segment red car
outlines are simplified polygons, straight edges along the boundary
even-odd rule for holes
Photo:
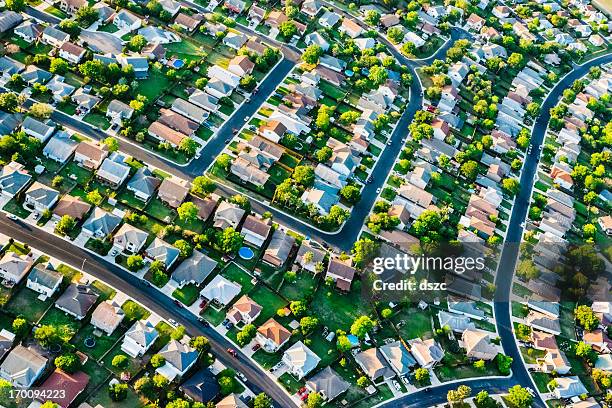
[[[252,347],[252,351],[256,351],[260,349],[261,347],[262,346],[258,343],[256,344]]]
[[[227,351],[229,354],[236,358],[238,357],[237,353],[234,349],[230,348],[228,348]]]
[[[199,307],[203,309],[204,308],[206,307],[208,302],[206,301],[208,300],[203,299],[200,304]]]

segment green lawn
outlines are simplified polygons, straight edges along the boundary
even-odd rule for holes
[[[172,209],[164,205],[158,198],[153,198],[145,208],[145,212],[150,216],[161,221],[169,223],[173,221],[176,216],[176,212]]]
[[[116,291],[102,282],[98,280],[95,280],[91,285],[94,289],[100,296],[100,301],[104,301],[110,299],[111,299],[115,296],[116,292]]]
[[[360,290],[354,290],[347,294],[340,293],[322,284],[315,294],[309,310],[313,316],[315,316],[328,327],[330,331],[336,331],[340,329],[348,331],[353,321],[361,315],[369,315],[371,311],[370,305],[362,298]]]
[[[64,12],[57,8],[53,6],[50,6],[44,9],[45,12],[53,15],[61,19],[67,19],[68,17]]]
[[[131,388],[128,389],[127,397],[125,400],[118,402],[113,401],[110,397],[106,387],[102,386],[98,392],[91,396],[89,403],[93,406],[99,405],[108,408],[139,408],[144,406],[145,404]]]
[[[321,358],[321,362],[319,364],[320,367],[324,367],[329,365],[333,363],[338,357],[338,353],[336,349],[336,341],[334,340],[330,342],[324,339],[319,329],[316,333],[312,334],[307,341],[307,346],[316,354]]]
[[[139,371],[141,366],[142,362],[140,358],[135,359],[130,357],[124,352],[121,349],[121,343],[119,343],[107,354],[103,360],[104,366],[111,371],[116,375],[120,375],[122,371],[123,372],[129,372],[132,376]],[[126,355],[128,358],[128,363],[126,368],[122,369],[117,368],[112,366],[112,362],[113,358],[118,355]]]
[[[233,282],[238,283],[242,288],[241,293],[246,293],[250,292],[254,285],[251,281],[252,277],[236,264],[232,262],[225,267],[221,273],[221,275]]]
[[[313,274],[307,271],[303,271],[300,273],[298,273],[296,281],[292,283],[290,283],[285,280],[279,292],[288,299],[295,300],[300,300],[311,296],[314,292],[316,286],[316,282],[315,278]]]
[[[287,306],[287,302],[279,296],[263,285],[258,285],[249,293],[249,297],[263,307],[260,315],[254,324],[258,325],[263,323],[276,314],[277,309]]]
[[[159,71],[152,67],[149,71],[149,75],[147,79],[140,81],[140,85],[138,89],[138,92],[148,98],[149,102],[155,101],[168,87],[170,80],[166,77],[165,73]],[[168,49],[169,53],[172,51]]]
[[[488,362],[485,367],[485,369],[481,371],[475,368],[470,364],[455,366],[452,367],[448,366],[439,365],[434,369],[435,373],[439,380],[443,382],[458,379],[488,376],[495,376],[500,375],[494,363]]]
[[[281,383],[284,388],[289,391],[290,394],[295,394],[303,386],[303,382],[298,381],[294,377],[287,373],[283,373],[278,379],[279,383]]]
[[[76,282],[80,280],[82,276],[82,273],[75,269],[69,266],[64,264],[61,264],[56,267],[56,271],[61,273],[64,277],[64,282]]]
[[[49,299],[43,301],[36,299],[40,294],[24,286],[20,291],[14,294],[6,306],[6,310],[16,315],[20,315],[22,316],[32,323],[37,322],[43,315],[48,308],[53,302]]]
[[[26,247],[25,245],[15,241],[6,249],[6,252],[13,252],[19,255],[26,255],[31,252],[30,251],[29,247]]]
[[[419,309],[411,308],[407,310],[403,310],[392,317],[392,321],[398,328],[400,334],[404,340],[409,340],[417,338],[429,339],[433,337],[433,331],[431,323],[430,314],[427,310],[423,311]]]
[[[210,306],[208,306],[200,315],[205,318],[210,324],[214,326],[218,326],[225,318],[226,314],[226,309],[217,310]]]
[[[22,205],[18,202],[16,198],[14,198],[7,202],[7,203],[3,208],[4,211],[11,213],[21,218],[27,218],[31,213],[31,212],[24,209]]]
[[[110,122],[103,114],[93,111],[83,117],[83,121],[84,121],[103,130],[107,130],[110,126]]]
[[[115,330],[111,336],[108,336],[105,332],[100,336],[96,336],[92,333],[97,330],[93,325],[88,324],[79,331],[72,341],[77,349],[87,354],[95,360],[99,360],[106,352],[110,350],[117,341],[121,338],[123,331],[120,327]],[[84,343],[86,338],[93,338],[96,342],[95,346],[91,348],[87,347]]]
[[[76,177],[76,182],[81,186],[85,186],[90,179],[92,178],[93,174],[92,172],[80,166],[74,162],[70,162],[61,170],[60,174],[66,180],[73,179],[71,178]]]
[[[192,305],[195,302],[199,295],[199,291],[198,287],[192,284],[189,284],[177,289],[171,294],[174,298],[179,300],[182,303],[188,306]]]
[[[51,325],[58,329],[60,337],[67,342],[71,340],[80,328],[80,323],[76,320],[58,309],[54,307],[47,311],[41,320],[39,325]]]

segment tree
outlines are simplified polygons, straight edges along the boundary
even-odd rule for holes
[[[430,376],[429,372],[427,369],[420,367],[421,368],[417,368],[414,372],[415,379],[421,384],[423,384],[429,382]]]
[[[19,99],[15,93],[11,92],[4,93],[0,93],[0,109],[6,112],[11,113],[15,112],[19,106]]]
[[[297,166],[294,170],[292,177],[297,183],[305,187],[311,186],[314,182],[314,169],[310,166]]]
[[[516,271],[517,275],[527,281],[537,278],[539,275],[539,271],[536,266],[534,262],[530,259],[524,259],[519,262]]]
[[[51,105],[44,103],[34,103],[30,108],[30,114],[35,117],[39,119],[44,119],[44,120],[48,119],[51,115],[53,111],[53,107]]]
[[[182,239],[178,239],[180,240],[175,241],[174,245],[178,250],[179,248],[179,254],[182,258],[186,258],[190,256],[193,252],[193,247],[190,243],[185,240]]]
[[[49,325],[42,325],[35,330],[34,335],[35,340],[44,348],[47,348],[52,345],[59,341],[59,335],[57,330],[55,326]]]
[[[478,164],[474,161],[470,160],[463,163],[460,168],[461,173],[469,180],[473,180],[476,178],[478,171]]]
[[[129,363],[129,360],[127,356],[123,354],[119,354],[115,356],[114,356],[111,362],[112,366],[118,369],[126,369]]]
[[[366,388],[369,384],[369,381],[367,377],[363,376],[362,376],[357,379],[357,385],[362,388]]]
[[[307,408],[318,408],[322,407],[323,403],[323,398],[320,393],[316,392],[311,392],[308,396],[307,401],[307,405],[306,403]]]
[[[540,109],[540,104],[539,104],[535,102],[532,102],[527,105],[526,110],[529,116],[530,116],[533,118],[534,118],[539,115]]]
[[[103,144],[107,147],[110,152],[116,152],[119,148],[119,144],[116,138],[110,136],[106,138],[105,138],[103,142]]]
[[[185,153],[187,156],[192,157],[195,155],[199,146],[197,142],[191,138],[190,137],[186,137],[181,140],[181,141],[179,145],[179,150]]]
[[[521,387],[520,385],[516,385],[511,387],[508,391],[507,399],[512,403],[514,407],[519,408],[530,408],[533,401],[533,397],[527,388]]]
[[[369,261],[376,253],[378,249],[378,244],[370,239],[368,238],[362,238],[355,242],[352,249],[353,257],[354,262],[358,265],[363,265]]]
[[[195,348],[200,353],[208,351],[210,348],[210,346],[208,338],[204,336],[197,336],[192,338],[191,338],[189,343],[191,347]]]
[[[50,67],[50,72],[55,74],[62,75],[66,73],[68,71],[69,67],[68,63],[63,59],[61,58],[54,58],[51,60]]]
[[[389,28],[387,31],[387,36],[389,39],[393,44],[397,44],[402,41],[403,37],[404,39],[404,34],[403,29],[397,26],[396,26]]]
[[[297,32],[297,27],[293,21],[285,21],[280,24],[278,28],[282,36],[286,39],[291,39]]]
[[[491,397],[487,391],[483,390],[482,390],[475,396],[473,401],[477,408],[497,408],[497,402]]]
[[[510,196],[514,196],[518,193],[520,188],[520,184],[518,180],[515,178],[506,178],[502,180],[502,187]]]
[[[591,345],[581,341],[576,344],[575,350],[575,354],[591,364],[593,364],[597,361],[598,357],[597,353],[593,349]]]
[[[257,83],[256,79],[253,75],[249,74],[244,75],[240,80],[240,86],[247,91],[251,91],[256,87]]]
[[[350,330],[351,334],[356,335],[359,339],[363,339],[367,333],[373,329],[374,323],[368,316],[362,315],[355,320],[351,326]]]
[[[160,374],[155,374],[152,379],[153,383],[153,384],[157,389],[162,390],[166,388],[168,386],[169,382],[167,378]]]
[[[11,327],[13,332],[16,336],[20,337],[26,334],[28,327],[28,325],[27,320],[21,317],[18,317],[13,320]]]
[[[147,41],[145,37],[139,34],[134,36],[129,40],[128,44],[128,48],[132,51],[136,52],[140,52],[146,45]]]
[[[506,375],[510,374],[510,368],[512,364],[513,360],[513,358],[500,353],[495,357],[495,358],[498,368],[501,374]]]
[[[323,52],[322,48],[318,45],[316,44],[312,44],[305,49],[301,57],[301,59],[305,62],[309,64],[315,64],[318,62],[319,58],[323,53]]]
[[[5,5],[8,9],[13,11],[18,12],[25,10],[26,6],[26,1],[24,0],[5,0]]]
[[[315,156],[317,160],[318,161],[322,163],[323,163],[327,161],[331,158],[333,153],[332,149],[327,146],[325,146],[315,152]]]
[[[365,12],[364,20],[367,24],[371,26],[375,26],[379,23],[381,16],[379,12],[375,10],[369,10]]]
[[[166,362],[165,357],[159,354],[156,354],[152,356],[150,360],[151,365],[153,368],[157,368],[162,367],[165,363]]]
[[[354,123],[360,118],[361,114],[355,111],[349,110],[340,115],[339,120],[342,124],[348,125]],[[329,147],[325,146],[324,148],[331,150]]]
[[[449,390],[447,394],[447,400],[453,407],[453,403],[458,403],[462,404],[464,400],[470,396],[471,392],[471,388],[465,385],[461,385],[455,390]]]
[[[484,371],[486,367],[485,361],[481,359],[482,360],[478,360],[473,363],[474,368],[478,370],[479,371]]]
[[[318,326],[319,322],[319,321],[316,317],[306,316],[300,320],[301,331],[302,329],[302,334],[305,336],[310,333]]]
[[[239,250],[243,243],[244,237],[237,231],[236,231],[231,227],[227,227],[222,231],[217,234],[217,244],[219,248],[223,253],[228,254],[233,254]]]
[[[523,62],[524,58],[522,54],[516,53],[512,53],[508,58],[507,62],[510,67],[515,68],[519,67]]]
[[[67,373],[75,373],[81,366],[81,362],[79,358],[76,354],[72,353],[66,353],[55,358],[54,363],[56,367],[63,371]]]
[[[256,327],[252,324],[247,324],[242,328],[240,332],[237,333],[237,341],[239,345],[244,346],[250,342],[255,336],[257,331]]]
[[[75,15],[76,21],[82,26],[87,27],[94,23],[98,18],[98,11],[90,6],[81,6],[77,11]]]
[[[339,192],[340,195],[348,202],[352,204],[356,203],[360,200],[361,196],[360,189],[353,185],[346,185],[346,186],[342,188]]]
[[[370,68],[370,71],[368,75],[368,79],[375,85],[373,86],[378,86],[384,83],[388,77],[388,73],[387,69],[381,66],[376,65]]]
[[[74,218],[72,216],[68,215],[63,215],[57,223],[55,227],[55,232],[63,236],[69,233],[76,226],[76,222]]]
[[[585,305],[578,305],[574,310],[574,314],[577,322],[587,331],[591,331],[595,329],[599,325],[599,320],[593,311],[589,306]]]
[[[220,389],[220,393],[223,395],[228,395],[232,393],[235,387],[235,380],[233,377],[225,376],[221,376],[218,380],[219,387]]]
[[[289,308],[294,315],[298,317],[305,313],[307,309],[306,304],[305,304],[301,301],[293,301],[289,303]]]
[[[524,340],[528,340],[530,336],[532,331],[531,327],[525,324],[521,323],[519,323],[517,327],[516,334],[518,338]]]
[[[130,271],[135,272],[142,268],[144,265],[144,261],[141,255],[137,254],[135,254],[128,257],[126,262],[127,266],[127,267]]]
[[[128,385],[124,383],[116,383],[109,386],[109,395],[112,400],[117,402],[125,400],[127,398],[128,390]]]
[[[414,43],[408,41],[403,44],[402,45],[401,50],[402,54],[403,54],[409,57],[413,56],[416,51],[416,47]]]
[[[191,187],[192,192],[199,195],[206,196],[211,193],[215,191],[216,185],[211,179],[205,176],[197,176],[193,181]]]
[[[95,205],[99,205],[102,203],[103,199],[102,195],[101,195],[97,189],[90,191],[86,196],[87,201]]]
[[[137,393],[141,395],[150,400],[154,399],[155,394],[154,393],[154,386],[150,377],[148,376],[141,376],[134,384],[134,388]]]
[[[272,399],[264,393],[262,392],[255,397],[253,403],[254,403],[253,408],[272,408]]]
[[[177,209],[177,212],[181,221],[188,222],[192,222],[197,219],[199,210],[197,206],[192,202],[183,202]]]
[[[338,350],[339,351],[343,353],[348,351],[352,348],[352,344],[346,335],[338,335],[336,342],[336,346]]]
[[[381,316],[383,319],[387,319],[391,317],[393,313],[391,309],[390,308],[386,308],[381,311]]]

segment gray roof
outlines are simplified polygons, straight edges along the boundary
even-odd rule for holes
[[[25,21],[14,29],[14,33],[20,33],[27,37],[32,38],[37,38],[42,32],[43,28],[40,24],[30,21]]]
[[[178,257],[180,253],[178,249],[166,242],[156,237],[146,250],[146,255],[151,258],[163,262],[166,267],[168,267],[174,263]]]
[[[14,385],[24,387],[30,386],[35,379],[35,377],[42,368],[46,366],[48,360],[32,349],[26,348],[21,345],[17,345],[7,356],[0,367],[0,371],[6,374]]]
[[[62,274],[40,264],[37,264],[33,269],[28,276],[28,281],[36,283],[47,288],[52,289],[60,282],[64,279]]]
[[[144,244],[148,237],[148,233],[137,228],[129,224],[123,224],[119,230],[116,234],[114,238],[114,243],[123,247],[125,247],[128,243],[132,243],[136,248],[140,248]]]
[[[74,152],[78,144],[76,141],[72,140],[67,132],[63,131],[58,131],[47,143],[43,150],[43,155],[56,158],[62,163],[66,161]]]
[[[183,372],[197,360],[199,353],[193,348],[176,340],[172,340],[158,353],[165,358],[166,362],[169,363],[180,371]]]
[[[194,251],[191,257],[184,260],[175,270],[172,274],[172,280],[179,282],[187,282],[194,281],[200,284],[204,281],[209,274],[214,270],[218,263],[204,254],[198,251]]]
[[[4,33],[17,25],[23,21],[23,17],[18,13],[8,10],[6,10],[0,13],[0,33]]]
[[[66,310],[80,317],[84,317],[91,308],[97,301],[99,295],[92,290],[88,285],[82,285],[73,283],[65,290],[55,303],[56,307]]]
[[[125,336],[130,338],[140,345],[146,348],[156,340],[159,335],[157,331],[151,322],[136,321],[132,327],[127,331]]]
[[[50,80],[52,76],[52,74],[35,66],[31,65],[26,67],[26,69],[21,75],[23,80],[27,83],[31,85],[35,83],[39,83],[43,84]]]
[[[121,183],[129,175],[130,167],[122,163],[120,163],[109,158],[105,158],[97,172],[98,177],[104,178],[104,179],[117,184]]]
[[[48,208],[58,199],[59,195],[58,191],[47,186],[37,181],[35,181],[26,192],[27,196],[41,205]]]
[[[146,167],[140,167],[128,183],[128,187],[133,190],[141,192],[149,196],[153,195],[161,183],[161,180],[153,175],[151,171]]]
[[[44,123],[28,115],[22,123],[22,127],[23,131],[28,130],[42,137],[44,137],[50,130],[55,128],[55,124],[51,120],[49,124]]]
[[[132,115],[134,111],[130,106],[116,99],[114,99],[109,103],[107,108],[107,112],[116,113],[120,113],[122,118],[127,118],[129,119]]]
[[[17,129],[21,123],[22,119],[22,114],[13,114],[0,111],[0,136],[6,135],[11,133]]]
[[[25,69],[25,65],[20,62],[8,57],[4,56],[0,58],[0,71],[4,74],[12,75],[20,72]]]
[[[295,238],[289,235],[283,231],[278,228],[273,234],[269,245],[265,252],[266,255],[272,256],[279,259],[284,263],[287,259],[292,248],[295,242]]]
[[[43,35],[51,37],[59,41],[68,41],[70,37],[69,34],[66,33],[62,31],[51,26],[47,26],[43,31]]]
[[[5,168],[0,176],[0,191],[5,192],[13,196],[19,193],[29,182],[33,178],[28,174],[21,171],[9,171],[5,173],[6,165]]]
[[[350,388],[350,384],[337,374],[330,366],[327,367],[311,377],[305,384],[314,391],[324,394],[328,401],[335,399],[339,395],[346,391]]]
[[[97,53],[104,54],[112,54],[117,55],[122,52],[122,40],[112,34],[98,31],[82,30],[79,36],[79,43],[82,45],[86,43],[88,48]]]
[[[102,209],[96,206],[93,213],[87,221],[83,224],[83,229],[88,231],[93,234],[100,231],[106,236],[113,232],[121,222],[121,218]]]
[[[213,111],[217,109],[218,102],[218,98],[215,97],[205,92],[197,89],[194,93],[189,96],[189,101],[205,109]]]
[[[388,378],[394,375],[393,369],[391,369],[379,350],[375,348],[371,348],[355,355],[355,360],[366,370],[366,374],[372,379],[376,379],[380,377]]]
[[[382,354],[395,370],[398,374],[403,375],[409,372],[410,368],[416,365],[416,361],[409,352],[402,344],[399,340],[392,343],[384,345],[379,349]]]
[[[178,98],[174,100],[174,101],[171,107],[172,110],[178,113],[185,113],[189,117],[197,121],[201,122],[205,121],[208,116],[208,112],[182,99]]]

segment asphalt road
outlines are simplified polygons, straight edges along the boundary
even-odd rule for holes
[[[171,318],[183,325],[191,336],[204,335],[210,339],[211,351],[219,361],[235,370],[243,373],[248,380],[248,387],[256,393],[264,392],[270,396],[279,407],[295,407],[295,404],[276,381],[262,373],[262,369],[237,350],[238,358],[231,357],[227,352],[227,348],[233,347],[226,339],[211,328],[206,328],[189,312],[173,303],[170,298],[160,293],[154,288],[146,286],[141,280],[130,273],[84,250],[73,245],[54,235],[19,221],[13,221],[2,215],[0,219],[0,231],[5,234],[19,241],[24,242],[37,249],[72,266],[80,268],[85,258],[84,268],[86,272],[118,289],[151,311],[166,319]]]

